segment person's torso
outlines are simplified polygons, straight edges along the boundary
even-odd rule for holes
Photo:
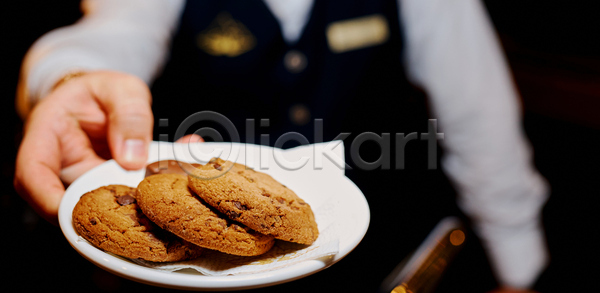
[[[255,143],[259,141],[259,133],[269,133],[271,146],[283,133],[293,131],[301,134],[314,143],[314,119],[323,119],[324,140],[332,139],[341,132],[400,132],[410,130],[407,126],[416,120],[408,116],[425,114],[423,100],[414,98],[404,75],[401,61],[402,41],[396,0],[315,1],[301,35],[294,44],[285,41],[278,21],[266,4],[258,0],[232,0],[228,1],[188,1],[182,17],[180,31],[175,41],[172,59],[177,65],[177,84],[170,84],[184,97],[166,101],[155,100],[155,114],[179,122],[177,114],[188,115],[198,111],[209,110],[221,113],[234,122],[243,140],[247,119],[256,119]],[[259,119],[269,119],[269,127],[260,127]],[[296,145],[292,141],[284,147]]]

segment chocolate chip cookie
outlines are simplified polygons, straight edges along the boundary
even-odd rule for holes
[[[176,174],[187,175],[193,171],[197,167],[201,166],[201,164],[192,163],[188,163],[180,161],[174,160],[163,160],[161,161],[157,161],[147,165],[145,177],[157,174]]]
[[[319,233],[311,207],[291,190],[268,175],[248,168],[243,165],[220,159],[213,159],[207,164],[197,168],[189,177],[189,187],[210,205],[226,215],[231,219],[241,223],[261,233],[273,236],[278,239],[304,244],[312,244],[317,238]]]
[[[78,234],[100,249],[122,256],[130,258],[139,258],[150,261],[159,262],[166,262],[192,259],[199,256],[202,248],[185,241],[166,231],[161,229],[151,222],[142,212],[136,202],[136,189],[121,185],[108,185],[84,194],[77,203],[73,211],[73,223]]]
[[[187,176],[176,174],[157,174],[145,178],[137,187],[138,202],[143,212],[154,222],[163,228],[186,240],[199,246],[235,255],[250,256],[263,254],[274,245],[274,237],[261,234],[241,224],[232,222],[225,216],[212,209],[200,198],[189,189]]]

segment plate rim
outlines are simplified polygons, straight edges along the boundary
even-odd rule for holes
[[[162,271],[150,268],[115,257],[87,243],[80,245],[78,236],[72,224],[72,211],[77,201],[69,198],[77,195],[68,196],[66,191],[59,207],[59,224],[64,236],[72,247],[84,258],[99,267],[124,278],[150,285],[168,288],[203,291],[204,290],[238,290],[265,287],[293,281],[313,274],[332,266],[350,253],[358,246],[365,236],[370,224],[370,208],[364,195],[355,183],[344,175],[336,178],[357,192],[351,193],[357,205],[362,210],[354,211],[364,216],[365,220],[360,222],[361,226],[355,229],[357,235],[342,247],[342,240],[337,254],[325,260],[309,260],[275,270],[250,274],[244,274],[229,276],[211,276]],[[112,164],[118,166],[115,160],[108,161],[92,169],[81,176],[70,185],[73,186],[84,180],[93,173]],[[99,252],[110,257],[101,259]],[[133,270],[127,271],[133,265]],[[167,274],[170,278],[164,278]],[[135,275],[140,272],[144,274]],[[72,203],[71,208],[68,203]]]

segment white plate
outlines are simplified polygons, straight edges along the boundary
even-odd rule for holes
[[[284,184],[295,190],[297,194],[311,205],[323,200],[324,194],[335,201],[335,223],[341,236],[339,240],[339,252],[326,260],[309,260],[286,267],[270,271],[251,274],[220,276],[208,276],[189,270],[170,272],[153,269],[136,264],[127,259],[108,254],[84,241],[78,241],[78,236],[72,224],[72,211],[82,194],[102,186],[112,184],[122,184],[134,187],[144,178],[144,170],[134,171],[125,171],[114,161],[109,161],[87,172],[69,186],[60,205],[59,214],[60,227],[69,243],[85,258],[102,268],[122,277],[146,284],[170,288],[194,290],[234,290],[263,287],[282,283],[308,276],[332,265],[343,258],[357,246],[366,233],[370,219],[369,207],[362,193],[353,182],[343,175],[343,169],[335,166],[332,160],[324,159],[324,168],[313,168],[314,157],[316,153],[311,147],[320,145],[306,146],[289,150],[270,149],[271,153],[280,153],[279,161],[310,154],[309,163],[299,170],[287,170],[273,167],[273,155],[268,161],[259,156],[269,154],[264,147],[251,146],[247,147],[242,144],[242,151],[236,158],[232,156],[232,144],[204,143],[202,148],[212,148],[209,152],[220,147],[227,149],[220,157],[249,165],[260,171],[268,173]],[[149,162],[174,158],[181,160],[190,161],[189,157],[183,158],[173,150],[173,145],[169,143],[153,143],[150,149]],[[343,158],[343,144],[328,155],[335,154]],[[248,149],[256,151],[254,160],[245,161],[245,157],[250,157]],[[271,161],[272,167],[266,170],[257,165],[260,162],[268,165]],[[315,180],[314,172],[318,172],[320,180]]]

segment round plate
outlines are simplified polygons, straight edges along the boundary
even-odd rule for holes
[[[220,276],[207,276],[190,269],[173,272],[163,271],[142,266],[124,258],[109,254],[80,239],[72,224],[72,211],[79,199],[84,193],[109,184],[121,184],[135,187],[144,178],[145,170],[133,171],[125,171],[115,161],[110,160],[86,173],[73,182],[66,191],[59,209],[59,224],[66,238],[75,250],[91,262],[108,271],[125,278],[139,282],[168,288],[194,290],[236,290],[263,287],[282,283],[308,276],[332,265],[343,258],[357,246],[366,233],[369,224],[370,214],[367,202],[359,188],[341,172],[339,176],[325,176],[327,180],[315,180],[305,172],[298,172],[296,176],[290,177],[293,172],[261,171],[269,173],[282,183],[290,187],[302,198],[312,206],[326,195],[335,202],[335,220],[336,230],[340,232],[339,243],[339,253],[325,260],[309,260],[286,267],[269,271],[251,274]],[[157,149],[156,142],[152,144],[150,159]]]

